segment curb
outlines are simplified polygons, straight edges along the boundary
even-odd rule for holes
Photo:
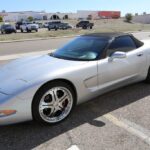
[[[139,31],[128,31],[124,33],[134,33],[132,34],[137,33],[143,33],[150,32],[150,30],[143,30]]]
[[[32,41],[45,40],[54,39],[67,38],[76,37],[81,35],[69,35],[71,36],[66,36],[54,37],[40,38],[35,38],[27,39],[15,40],[1,41],[0,42],[1,43],[8,43],[19,42]]]

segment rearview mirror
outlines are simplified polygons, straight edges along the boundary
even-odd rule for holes
[[[116,58],[120,59],[125,58],[126,58],[126,53],[124,52],[116,51],[118,52],[114,52],[109,58],[108,61],[110,62],[114,60]]]

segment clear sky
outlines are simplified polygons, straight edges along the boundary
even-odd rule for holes
[[[134,13],[138,12],[139,14],[145,12],[150,13],[150,0],[1,0],[0,5],[0,12],[1,10],[12,11],[26,11],[30,10],[35,11],[39,11],[44,10],[48,12],[75,12],[78,10],[119,10],[122,12],[122,16],[123,15],[128,12]]]

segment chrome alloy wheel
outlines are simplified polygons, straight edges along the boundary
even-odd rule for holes
[[[39,105],[39,111],[40,115],[44,121],[48,122],[49,123],[56,123],[62,120],[67,117],[71,110],[73,105],[73,98],[71,93],[67,88],[63,87],[53,87],[53,88],[46,92],[41,99]]]

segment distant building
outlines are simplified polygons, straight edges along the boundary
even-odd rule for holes
[[[4,19],[4,21],[9,22],[14,21],[27,20],[29,16],[31,16],[36,20],[47,20],[70,19],[92,19],[109,18],[120,18],[121,12],[117,11],[99,11],[83,10],[79,10],[75,13],[62,13],[58,12],[54,13],[47,13],[44,11],[38,11],[40,12],[34,11],[28,11],[12,12],[4,12],[0,13],[1,17],[2,15]]]
[[[78,10],[77,13],[77,19],[80,19],[78,18],[83,19],[89,19],[87,18],[94,19],[99,19],[98,12],[98,11],[82,10]]]
[[[31,16],[36,20],[41,20],[45,19],[44,16],[45,18],[45,14],[47,17],[46,13],[45,12],[41,12],[27,11],[23,11],[19,12],[8,12],[7,15],[4,16],[4,21],[14,21],[27,20],[29,16]]]
[[[100,11],[99,10],[98,15],[100,18],[113,19],[117,19],[121,17],[121,12],[119,11]]]
[[[47,16],[48,20],[53,20],[62,19],[60,20],[67,19],[76,19],[77,18],[77,14],[75,13],[62,13],[58,12],[56,13],[48,13]]]
[[[146,24],[150,24],[150,14],[146,14],[142,15],[134,16],[133,19],[134,22]]]
[[[0,16],[3,17],[7,16],[7,13],[2,13],[1,11]]]

